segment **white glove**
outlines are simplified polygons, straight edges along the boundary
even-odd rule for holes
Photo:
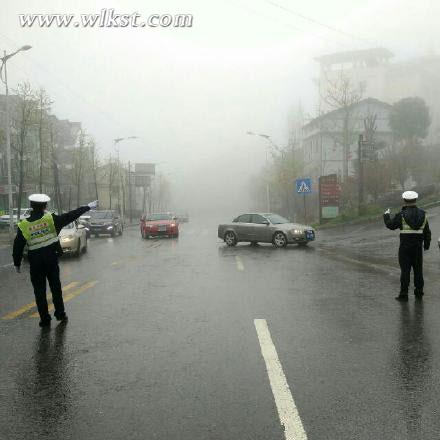
[[[385,212],[384,214],[389,214],[387,215],[391,214],[391,211],[389,207]]]
[[[96,201],[90,202],[87,206],[91,209],[96,209],[98,205],[98,200],[94,200]]]
[[[21,267],[19,266],[14,266],[15,268],[16,273],[21,273]]]

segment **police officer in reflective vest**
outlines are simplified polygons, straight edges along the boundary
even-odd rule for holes
[[[48,305],[46,297],[46,278],[50,286],[55,311],[54,316],[59,321],[67,321],[62,294],[61,282],[59,276],[58,255],[61,248],[58,239],[58,235],[62,228],[72,222],[91,209],[97,207],[97,200],[75,210],[59,215],[49,213],[45,211],[50,198],[44,194],[34,194],[28,197],[32,210],[30,217],[19,222],[13,249],[13,257],[15,269],[19,274],[25,245],[28,245],[28,258],[30,266],[30,275],[40,319],[40,327],[50,326],[51,317],[48,311]]]
[[[408,301],[408,292],[410,281],[411,268],[413,269],[414,277],[414,284],[415,288],[414,292],[416,299],[421,300],[424,294],[423,263],[423,250],[429,250],[431,238],[431,233],[425,211],[416,206],[418,195],[415,191],[407,191],[402,194],[404,205],[399,213],[391,217],[389,208],[384,214],[384,220],[386,227],[392,230],[400,229],[399,263],[401,270],[401,288],[400,293],[395,299],[399,301]]]

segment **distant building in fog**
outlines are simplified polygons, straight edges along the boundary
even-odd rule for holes
[[[330,83],[336,81],[341,74],[350,79],[353,87],[362,89],[364,98],[374,98],[392,104],[403,98],[417,96],[423,98],[431,110],[432,123],[430,133],[431,141],[439,140],[440,136],[440,56],[428,56],[420,57],[401,62],[390,62],[394,55],[388,49],[380,48],[335,53],[316,58],[320,65],[320,73],[317,83],[319,91],[321,111],[325,112],[329,110],[324,101]]]
[[[338,109],[326,113],[312,120],[302,127],[302,150],[305,175],[310,176],[316,181],[317,177],[323,175],[336,174],[342,177],[343,173],[343,144],[344,132],[343,128],[344,110]],[[356,169],[356,163],[358,159],[358,135],[364,133],[364,119],[375,114],[376,122],[375,141],[377,145],[391,145],[393,136],[388,123],[391,109],[391,105],[373,98],[367,98],[353,105],[350,111],[349,133],[351,142],[349,151],[348,174],[354,176]]]

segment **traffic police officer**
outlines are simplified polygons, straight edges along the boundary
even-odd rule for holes
[[[384,220],[386,227],[392,230],[400,229],[399,263],[401,270],[401,288],[399,296],[395,298],[400,301],[408,301],[408,292],[410,281],[410,273],[412,267],[414,274],[414,284],[415,288],[414,292],[416,299],[422,299],[423,295],[424,282],[423,275],[423,249],[428,250],[430,246],[431,237],[431,233],[425,211],[416,206],[418,195],[415,191],[405,191],[402,195],[404,205],[399,213],[391,217],[389,208],[384,214]]]
[[[13,249],[13,257],[15,269],[19,274],[25,245],[28,245],[28,258],[30,266],[30,275],[40,319],[40,327],[50,326],[51,317],[48,311],[48,305],[46,295],[46,277],[52,293],[53,304],[55,309],[54,316],[59,321],[67,321],[62,294],[61,282],[59,276],[58,255],[61,248],[58,239],[58,235],[62,228],[72,222],[91,209],[97,207],[97,201],[60,215],[45,212],[47,204],[50,200],[49,196],[42,194],[34,194],[28,197],[32,209],[30,217],[19,222]]]

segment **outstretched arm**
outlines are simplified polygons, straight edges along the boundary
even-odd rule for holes
[[[386,227],[391,230],[395,230],[401,228],[402,222],[402,220],[401,213],[397,213],[393,218],[389,213],[385,213],[383,217]]]
[[[52,214],[53,216],[55,226],[57,233],[59,233],[63,227],[64,227],[77,219],[86,212],[90,210],[90,206],[83,206],[76,209],[60,215]]]

